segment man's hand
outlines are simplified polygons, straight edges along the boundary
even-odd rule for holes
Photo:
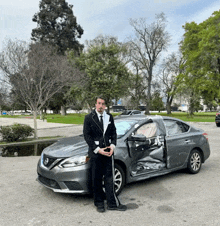
[[[97,153],[104,155],[108,157],[111,157],[114,151],[112,147],[110,146],[108,147],[99,149],[99,152]],[[107,149],[108,148],[111,150],[108,152],[104,150]]]

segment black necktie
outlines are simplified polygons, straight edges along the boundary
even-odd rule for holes
[[[103,116],[101,114],[100,119],[100,121],[102,130],[104,130],[103,127]]]

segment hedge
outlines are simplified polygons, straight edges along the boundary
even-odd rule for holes
[[[1,126],[0,129],[0,133],[2,137],[2,140],[8,142],[15,142],[20,140],[24,140],[28,137],[33,135],[34,133],[34,129],[29,126],[30,125],[16,124],[16,123],[10,126]]]

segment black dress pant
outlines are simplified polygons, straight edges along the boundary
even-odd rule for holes
[[[106,197],[107,201],[107,205],[110,207],[116,207],[120,204],[118,199],[115,194],[114,187],[114,163],[113,156],[109,157],[98,154],[96,154],[91,157],[91,164],[92,182],[94,198],[94,202],[95,206],[104,206],[104,201]],[[104,177],[104,182],[105,194],[103,191],[103,185],[102,183]]]

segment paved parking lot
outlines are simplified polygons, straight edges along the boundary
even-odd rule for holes
[[[132,184],[126,186],[120,195],[120,199],[123,204],[128,204],[128,210],[124,212],[120,212],[108,211],[102,214],[97,212],[93,205],[93,199],[89,196],[77,196],[66,194],[59,194],[45,188],[36,182],[36,167],[39,157],[35,156],[29,157],[0,157],[0,226],[7,226],[41,225],[45,226],[90,225],[99,226],[103,225],[112,226],[129,226],[137,225],[144,226],[148,225],[157,226],[216,226],[220,225],[220,179],[219,175],[220,169],[220,153],[219,149],[220,145],[220,138],[219,140],[220,128],[216,127],[214,123],[192,123],[208,132],[211,149],[211,156],[203,166],[199,174],[193,175],[188,174],[184,171],[181,171]],[[78,131],[75,126],[75,130],[81,133],[80,126]],[[47,132],[48,134],[50,130],[47,126]],[[54,126],[51,130],[57,128],[59,128]],[[65,129],[70,128],[66,125]]]

